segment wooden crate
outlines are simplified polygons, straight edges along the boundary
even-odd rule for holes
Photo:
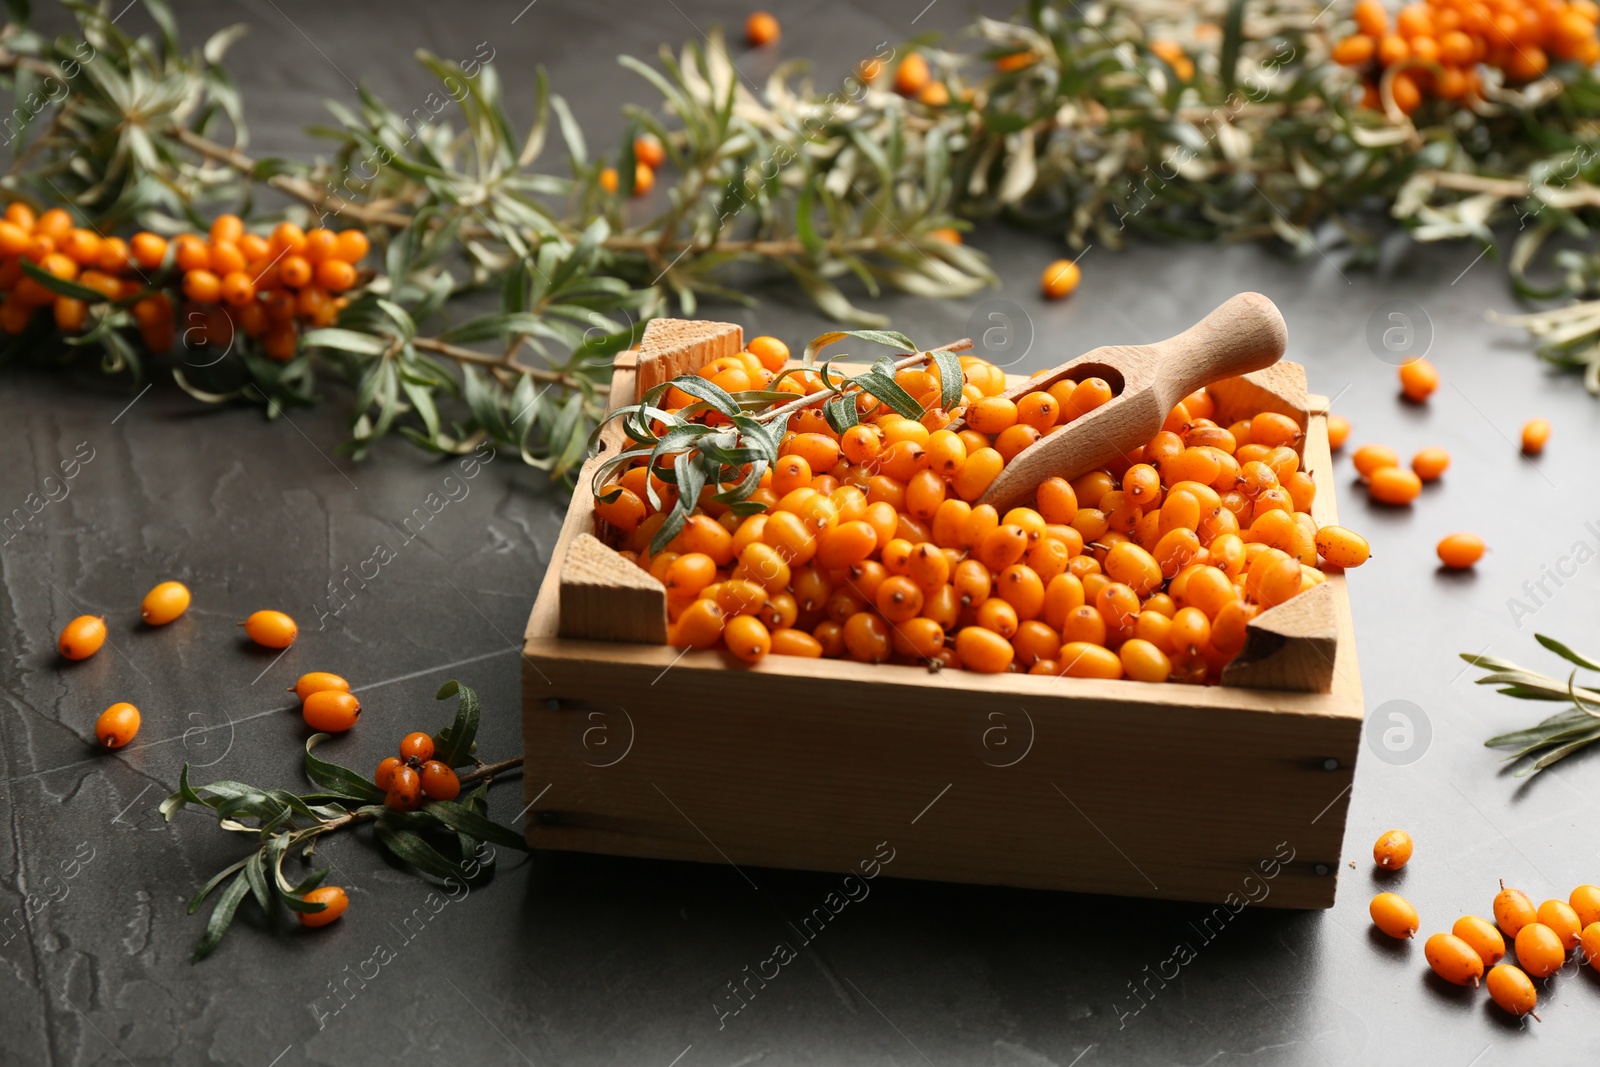
[[[535,848],[854,873],[892,853],[883,873],[924,879],[1292,908],[1331,906],[1362,720],[1362,702],[1345,580],[1340,575],[1255,619],[1247,647],[1217,687],[955,672],[770,655],[752,667],[716,650],[683,652],[665,645],[665,594],[660,584],[598,541],[588,473],[578,485],[526,631],[523,676],[528,843]],[[1215,387],[1222,424],[1235,412],[1278,409],[1305,426],[1304,462],[1320,488],[1313,513],[1320,525],[1336,521],[1324,399],[1306,396],[1302,368],[1283,364]],[[656,320],[636,350],[617,357],[612,403],[743,346],[738,326]],[[620,434],[608,430],[602,449],[618,448]]]

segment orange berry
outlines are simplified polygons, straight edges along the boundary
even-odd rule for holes
[[[31,234],[37,225],[38,219],[32,208],[22,201],[13,201],[6,206],[4,218]]]
[[[420,775],[417,770],[407,764],[394,769],[390,777],[384,803],[393,810],[410,811],[420,807],[423,799]]]
[[[1540,904],[1537,910],[1537,920],[1552,931],[1560,941],[1564,949],[1569,950],[1578,945],[1582,928],[1582,923],[1575,909],[1567,902],[1556,899],[1550,899]]]
[[[1042,294],[1048,299],[1060,299],[1072,293],[1078,286],[1081,280],[1081,269],[1075,261],[1062,259],[1053,262],[1044,269],[1041,278]]]
[[[1600,921],[1587,925],[1580,937],[1580,944],[1584,955],[1591,967],[1600,970]]]
[[[313,270],[311,263],[303,256],[290,253],[279,261],[277,271],[279,280],[286,286],[297,289],[312,282]]]
[[[343,678],[337,675],[325,672],[308,672],[300,677],[291,689],[302,702],[314,693],[328,690],[345,692],[349,692],[349,683]]]
[[[1063,644],[1058,656],[1061,672],[1064,676],[1079,678],[1096,678],[1114,680],[1123,677],[1124,669],[1119,656],[1101,645],[1085,641],[1069,641]]]
[[[273,256],[283,253],[290,254],[300,254],[306,245],[306,235],[300,227],[293,223],[285,221],[275,227],[269,240],[269,248]]]
[[[771,651],[771,636],[765,624],[752,615],[739,615],[728,620],[724,628],[723,639],[728,650],[741,660],[753,663],[759,660]]]
[[[1400,71],[1393,76],[1390,82],[1391,93],[1397,108],[1403,113],[1409,115],[1422,103],[1422,93],[1416,79],[1410,71]]]
[[[634,139],[633,146],[636,160],[654,169],[659,169],[667,158],[665,149],[661,141],[652,134],[644,134]]]
[[[1376,37],[1386,32],[1389,24],[1388,13],[1381,0],[1358,0],[1354,8],[1352,15],[1357,25],[1363,33]]]
[[[1507,937],[1515,937],[1523,927],[1537,920],[1537,910],[1525,893],[1517,889],[1505,887],[1502,881],[1500,891],[1494,899],[1492,907],[1496,922]]]
[[[420,770],[421,787],[424,793],[432,800],[452,801],[456,799],[460,791],[460,781],[454,770],[441,761],[429,760],[424,762]]]
[[[373,781],[379,788],[387,791],[392,783],[394,773],[400,768],[405,765],[405,761],[400,758],[391,756],[381,761],[374,774]]]
[[[955,650],[963,666],[969,669],[983,673],[1000,673],[1007,670],[1015,657],[1015,650],[1008,640],[992,630],[981,626],[966,626],[956,634]]]
[[[58,650],[63,657],[72,660],[83,660],[94,654],[105,642],[107,629],[104,617],[84,615],[74,618],[63,629],[58,638]]]
[[[1366,539],[1342,527],[1330,525],[1318,529],[1314,541],[1316,551],[1330,565],[1342,568],[1356,567],[1366,562],[1370,555],[1370,547]]]
[[[1586,884],[1576,887],[1569,896],[1569,903],[1578,917],[1580,924],[1584,929],[1600,921],[1600,886]]]
[[[1369,492],[1372,499],[1378,502],[1395,506],[1408,505],[1421,494],[1421,480],[1414,472],[1397,467],[1384,467],[1373,473],[1369,482]]]
[[[1377,43],[1374,38],[1365,34],[1356,34],[1339,41],[1332,50],[1332,59],[1338,64],[1351,67],[1362,66],[1371,61],[1377,52]]]
[[[320,732],[341,733],[350,730],[358,721],[361,710],[360,701],[351,693],[334,689],[328,689],[311,693],[303,700],[302,715],[307,725]]]
[[[347,910],[349,902],[347,894],[343,888],[335,886],[322,886],[306,892],[301,899],[307,902],[324,905],[323,910],[308,912],[297,912],[301,925],[314,928],[325,926],[335,921]]]
[[[751,339],[745,346],[747,351],[756,356],[764,369],[776,373],[782,371],[790,358],[790,351],[787,345],[779,339],[769,336],[762,336]],[[869,428],[862,428],[876,436]],[[852,462],[862,462],[853,458]]]
[[[1374,846],[1373,851],[1374,862],[1386,870],[1398,870],[1408,862],[1413,852],[1413,842],[1409,834],[1402,830],[1390,830],[1380,836]]]
[[[1412,459],[1412,469],[1423,482],[1430,482],[1438,480],[1449,466],[1451,456],[1444,448],[1430,447],[1421,450]]]
[[[897,93],[906,96],[915,96],[927,87],[931,80],[929,65],[924,57],[919,52],[911,52],[901,61],[896,70],[894,81],[894,88]]]
[[[54,302],[53,315],[59,329],[65,332],[77,332],[83,329],[87,318],[88,306],[84,301],[72,297],[58,296]]]
[[[1467,943],[1481,958],[1485,967],[1490,967],[1499,962],[1505,955],[1505,943],[1500,931],[1491,923],[1477,916],[1467,915],[1458,919],[1452,929],[1452,933]]]
[[[196,303],[209,304],[217,302],[221,294],[221,279],[209,269],[190,269],[184,276],[182,287],[185,295]]]
[[[157,585],[146,594],[141,605],[141,615],[144,622],[152,626],[160,626],[172,622],[186,611],[191,601],[190,591],[182,582],[168,581]]]
[[[1493,967],[1488,973],[1485,984],[1491,997],[1497,1005],[1512,1015],[1520,1016],[1533,1014],[1537,1001],[1537,991],[1527,974],[1519,968],[1509,963]]]
[[[768,12],[756,12],[748,16],[745,27],[746,40],[753,47],[762,47],[775,42],[779,39],[781,32],[778,20]]]
[[[120,702],[107,707],[97,719],[95,726],[95,736],[103,747],[113,749],[124,747],[131,742],[141,726],[141,717],[137,708],[130,703]]]
[[[220,280],[218,292],[223,301],[236,307],[242,307],[255,301],[255,285],[249,275],[242,271],[234,271],[229,273]]]
[[[34,233],[49,237],[58,244],[64,241],[74,227],[72,216],[62,208],[53,208],[40,215],[34,227]]]
[[[183,234],[174,239],[176,250],[175,261],[180,270],[191,271],[210,269],[210,251],[204,241],[191,234]]]
[[[1521,968],[1534,978],[1545,978],[1559,970],[1565,962],[1567,950],[1560,936],[1544,923],[1533,921],[1521,927],[1514,938],[1516,956]]]
[[[1457,985],[1477,985],[1483,973],[1483,960],[1466,941],[1452,934],[1436,933],[1425,942],[1425,956],[1431,968],[1443,979]]]
[[[1481,537],[1470,533],[1456,533],[1447,536],[1438,543],[1437,553],[1442,563],[1450,569],[1467,569],[1472,567],[1485,553],[1485,544]]]
[[[1521,447],[1523,452],[1528,455],[1537,455],[1543,452],[1551,433],[1551,427],[1549,421],[1542,418],[1535,418],[1524,425],[1521,432]]]
[[[434,741],[430,735],[421,731],[416,731],[408,734],[402,739],[399,745],[399,754],[403,759],[421,762],[431,760],[435,751]]]
[[[1403,395],[1408,399],[1417,403],[1424,402],[1438,387],[1440,380],[1437,370],[1432,363],[1423,358],[1417,358],[1402,365],[1398,371]]]
[[[158,235],[147,232],[139,232],[131,240],[130,245],[133,261],[146,270],[158,268],[164,260],[168,249],[168,242]]]
[[[91,266],[96,264],[103,245],[102,239],[91,230],[74,228],[67,233],[60,244],[61,251],[81,266]]]
[[[1405,939],[1413,937],[1419,928],[1419,919],[1415,908],[1403,898],[1391,892],[1383,892],[1374,897],[1369,906],[1369,913],[1375,926],[1388,936],[1398,939]]]
[[[292,618],[284,613],[272,610],[262,610],[254,613],[243,623],[247,636],[256,643],[269,648],[283,649],[289,647],[295,640],[298,635],[298,628]]]
[[[353,229],[339,232],[337,236],[337,249],[336,254],[339,259],[352,264],[357,264],[366,256],[370,248],[370,241],[362,231]]]

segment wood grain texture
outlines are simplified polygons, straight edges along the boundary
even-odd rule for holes
[[[1101,347],[1002,393],[1011,400],[1064,379],[1105,378],[1117,394],[1112,400],[1026,447],[1008,463],[978,500],[1003,512],[1028,500],[1040,483],[1053,476],[1072,478],[1108,463],[1149,440],[1159,430],[1172,408],[1185,396],[1215,381],[1268,367],[1281,358],[1287,342],[1286,326],[1274,303],[1258,293],[1243,293],[1229,300],[1184,333],[1152,345]]]
[[[558,633],[564,638],[665,644],[667,637],[667,599],[664,584],[587,532],[579,532],[565,550],[560,569]]]
[[[637,394],[641,395],[650,389],[678,375],[692,373],[714,359],[737,354],[743,347],[743,329],[735,324],[704,321],[656,318],[646,325],[635,356],[637,371]]]

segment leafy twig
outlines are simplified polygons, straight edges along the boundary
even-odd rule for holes
[[[1566,681],[1524,669],[1511,662],[1484,655],[1461,654],[1465,662],[1490,672],[1476,680],[1479,685],[1497,685],[1502,694],[1522,699],[1568,701],[1573,707],[1549,717],[1532,727],[1493,737],[1484,743],[1489,747],[1515,749],[1507,761],[1528,759],[1532,762],[1516,771],[1518,778],[1534,774],[1586,746],[1600,740],[1600,690],[1577,687],[1576,682],[1577,669],[1600,671],[1600,662],[1576,652],[1554,638],[1535,634],[1538,643],[1574,665]]]

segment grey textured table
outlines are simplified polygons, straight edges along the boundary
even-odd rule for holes
[[[197,812],[166,826],[156,810],[187,759],[198,777],[296,785],[302,727],[282,691],[302,669],[337,669],[367,689],[364,725],[328,749],[357,768],[375,764],[402,730],[446,720],[430,695],[449,676],[479,688],[487,707],[480,749],[493,758],[520,750],[517,641],[553,543],[563,502],[537,472],[497,458],[322,631],[312,625],[281,663],[242,647],[231,623],[263,605],[314,620],[326,588],[440,485],[448,469],[397,441],[361,465],[331,457],[344,432],[338,401],[274,424],[253,411],[200,409],[164,380],[138,399],[115,383],[7,372],[0,379],[0,508],[7,514],[79,447],[92,451],[69,492],[0,544],[4,711],[0,711],[0,920],[38,893],[47,906],[0,934],[0,1063],[367,1064],[432,1057],[457,1063],[612,1064],[1363,1064],[1381,1059],[1451,1065],[1592,1063],[1600,1053],[1600,973],[1569,974],[1541,992],[1544,1022],[1523,1028],[1427,973],[1419,944],[1389,944],[1367,928],[1371,840],[1396,824],[1417,836],[1418,856],[1397,881],[1432,931],[1487,907],[1500,876],[1543,899],[1600,877],[1600,764],[1580,755],[1526,786],[1503,776],[1481,739],[1542,712],[1472,686],[1454,653],[1484,649],[1553,671],[1534,629],[1596,648],[1595,566],[1583,566],[1519,625],[1507,602],[1580,543],[1600,548],[1596,404],[1573,378],[1546,373],[1514,332],[1484,325],[1483,310],[1509,304],[1500,264],[1464,246],[1418,250],[1398,241],[1380,273],[1347,275],[1319,256],[1295,262],[1257,246],[1091,249],[1076,297],[1047,306],[1035,297],[1038,269],[1060,249],[1047,238],[986,229],[973,242],[993,254],[1005,288],[964,302],[883,301],[898,326],[931,341],[963,335],[984,300],[1014,300],[1037,330],[1025,371],[1099,344],[1163,338],[1240,289],[1261,289],[1285,310],[1295,357],[1355,425],[1354,441],[1449,448],[1456,464],[1411,510],[1376,510],[1342,482],[1344,519],[1373,538],[1375,560],[1350,576],[1368,708],[1409,700],[1432,728],[1408,765],[1364,755],[1356,776],[1337,905],[1324,914],[1248,910],[1209,942],[1198,934],[1199,906],[881,880],[735,1015],[727,988],[790,935],[782,916],[810,910],[835,885],[833,876],[756,870],[752,887],[731,868],[551,854],[504,860],[495,881],[430,913],[427,885],[351,837],[322,851],[353,898],[350,913],[321,934],[269,933],[247,912],[209,962],[187,962],[202,921],[183,914],[187,895],[240,848]],[[545,62],[597,141],[617,132],[621,102],[648,95],[612,58],[743,21],[744,7],[725,2],[647,4],[333,5],[264,2],[181,6],[190,38],[237,19],[252,25],[234,57],[260,149],[307,151],[300,129],[359,79],[399,102],[429,91],[413,48],[466,57],[487,40],[526,114],[532,62]],[[830,76],[884,40],[962,23],[971,12],[956,0],[853,4],[779,3],[786,55],[825,55]],[[1427,408],[1397,403],[1394,371],[1367,348],[1368,317],[1395,298],[1425,308],[1445,384]],[[772,290],[758,312],[725,314],[798,342],[830,325],[790,293]],[[130,614],[149,585],[174,576],[195,589],[195,607],[173,627],[144,632]],[[79,611],[109,614],[112,646],[79,666],[57,660],[53,635]],[[140,743],[111,757],[90,751],[94,715],[123,698],[146,712]],[[1484,534],[1492,551],[1473,575],[1437,574],[1432,544],[1456,528]],[[1510,441],[1534,414],[1554,422],[1552,447],[1533,464]],[[509,822],[523,805],[518,788],[496,789],[493,814]],[[759,82],[773,60],[754,54],[739,61]],[[381,941],[395,954],[375,975],[368,961]],[[1167,962],[1181,942],[1194,954],[1180,969]]]

